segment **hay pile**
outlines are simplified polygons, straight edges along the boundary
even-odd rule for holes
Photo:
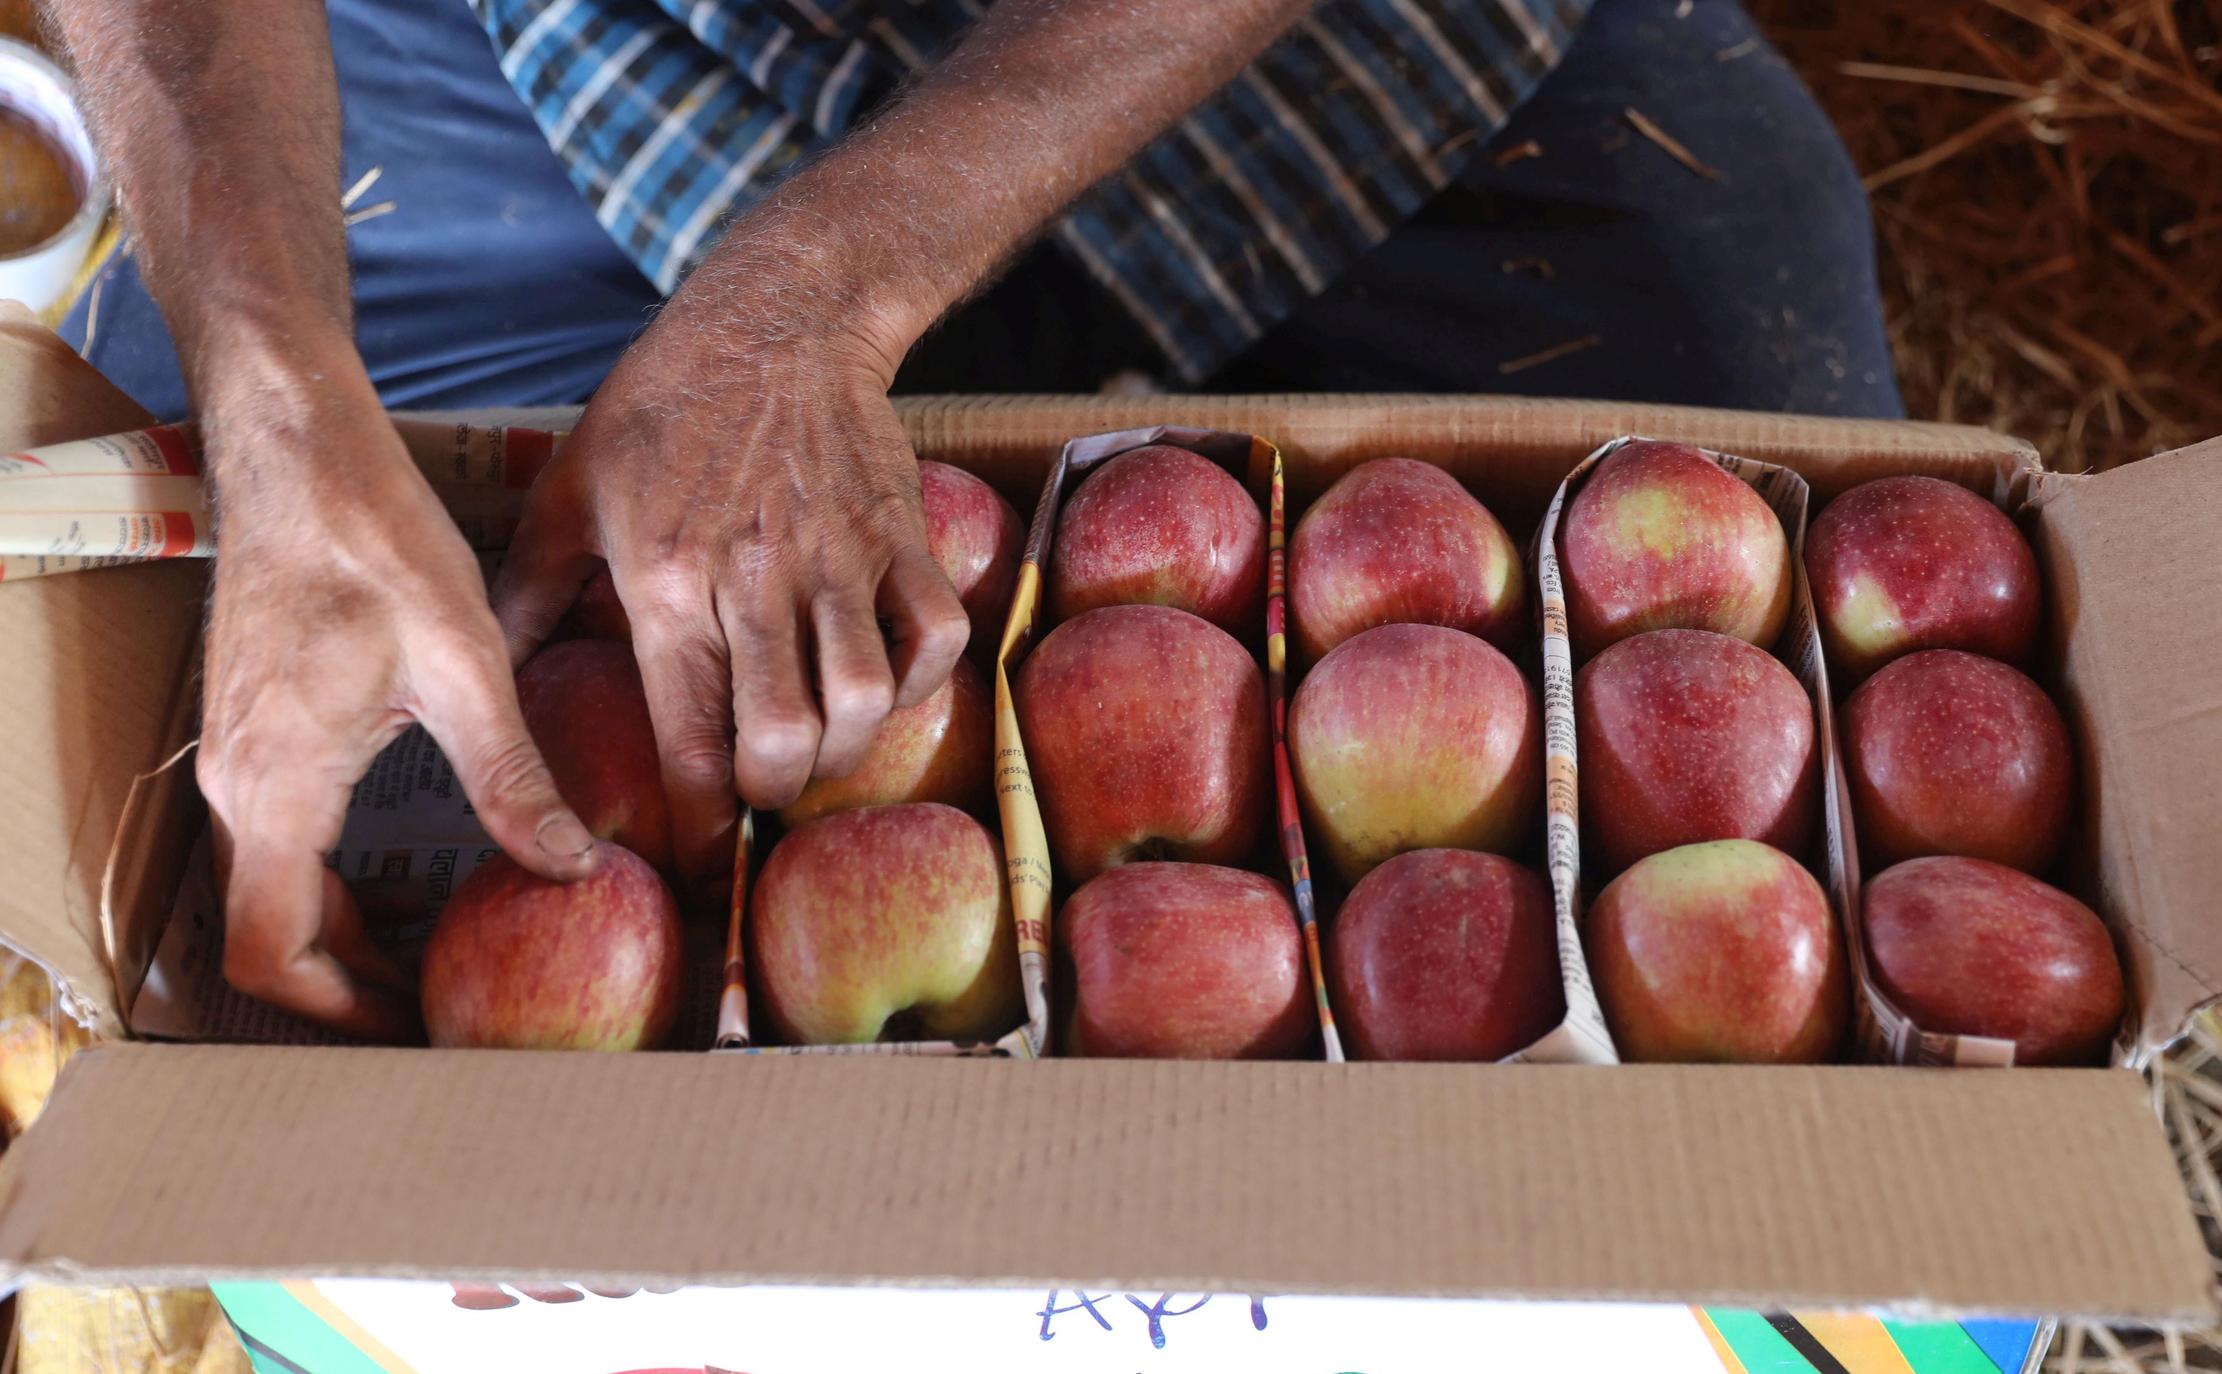
[[[1874,204],[1892,339],[1910,411],[1917,416],[1987,424],[2029,438],[2058,469],[2101,468],[2222,433],[2222,0],[1746,0],[1836,120],[1866,178]]]

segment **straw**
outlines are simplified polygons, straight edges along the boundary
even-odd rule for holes
[[[1751,0],[1750,7],[1838,122],[1873,199],[1886,312],[1903,390],[1912,415],[1986,424],[2034,441],[2050,466],[2069,471],[2108,467],[2222,433],[2222,0]]]
[[[2217,1277],[2222,1280],[2222,1016],[2211,1010],[2195,1018],[2189,1034],[2157,1060],[2150,1073],[2153,1103],[2174,1147],[2194,1213],[2214,1259]],[[2204,1327],[2169,1332],[2065,1322],[2043,1366],[2048,1374],[2148,1374],[2222,1371],[2222,1330]]]

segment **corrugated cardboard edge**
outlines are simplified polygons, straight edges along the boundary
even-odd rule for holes
[[[1031,499],[1064,443],[1075,435],[1151,426],[1174,414],[1200,427],[1270,436],[1284,455],[1293,509],[1308,503],[1351,466],[1389,453],[1428,459],[1480,490],[1507,476],[1505,516],[1533,522],[1558,482],[1538,474],[1619,435],[1650,432],[1791,467],[1805,476],[1821,500],[1872,477],[1914,470],[1951,479],[2003,501],[2014,474],[2038,469],[2037,453],[2027,442],[1973,425],[1895,420],[1857,420],[1639,403],[1488,396],[1317,393],[1297,395],[1197,396],[900,396],[893,404],[919,456],[966,466],[1019,503]],[[425,418],[565,430],[575,424],[578,408],[538,408],[421,413]]]
[[[2193,1014],[2222,996],[2222,846],[2216,843],[2222,800],[2222,686],[2211,674],[2222,658],[2222,561],[2214,556],[2213,522],[2222,505],[2222,440],[2213,440],[2092,476],[2041,475],[2026,486],[2028,526],[2048,575],[2048,622],[2059,665],[2055,696],[2069,716],[2085,784],[2081,852],[2071,864],[2071,885],[2094,893],[2102,915],[2135,937],[2122,942],[2135,1006],[2123,1057],[2135,1066],[2184,1033]],[[2090,786],[2100,776],[2144,780],[2137,789]]]
[[[1515,530],[1537,520],[1570,459],[1622,434],[1659,434],[1793,468],[1806,477],[1823,499],[1871,477],[1917,469],[1992,494],[2006,473],[2037,466],[2035,450],[2024,441],[1969,426],[1926,422],[1853,420],[1647,404],[1464,395],[1302,395],[1078,397],[899,397],[895,407],[919,453],[969,468],[1020,499],[1031,493],[1063,443],[1072,435],[1145,426],[1176,413],[1185,423],[1270,436],[1285,456],[1291,508],[1302,508],[1350,467],[1387,453],[1420,458],[1446,468],[1472,489],[1492,492],[1491,508]]]
[[[118,1045],[74,1060],[40,1125],[0,1161],[0,1278],[108,1282],[349,1275],[482,1280],[1058,1287],[1708,1302],[1749,1306],[1878,1306],[1909,1313],[2051,1313],[2149,1321],[2211,1318],[2208,1263],[2169,1154],[2132,1075],[2074,1070],[1961,1076],[1900,1069],[1055,1061],[559,1054]]]

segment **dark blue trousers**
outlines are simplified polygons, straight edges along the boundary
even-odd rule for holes
[[[1562,66],[1444,192],[1327,291],[1283,322],[1208,385],[1214,390],[1468,391],[1673,402],[1856,416],[1901,414],[1878,303],[1870,222],[1856,174],[1826,117],[1733,0],[1697,0],[1678,18],[1676,0],[1600,0]],[[578,402],[587,397],[655,307],[657,295],[607,238],[505,81],[462,0],[328,0],[344,105],[346,178],[384,169],[358,207],[392,201],[393,210],[350,229],[361,353],[390,407]],[[1092,391],[1114,370],[1159,368],[1141,332],[1070,262],[1041,247],[921,342],[897,383],[905,391]],[[186,404],[165,331],[127,259],[106,271],[91,359],[158,415],[180,415]],[[1667,132],[1715,175],[1694,172],[1638,129],[1639,115]],[[63,332],[82,341],[88,303],[81,302]]]

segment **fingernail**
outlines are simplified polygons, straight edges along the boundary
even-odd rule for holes
[[[536,831],[536,844],[543,853],[555,859],[570,861],[583,859],[592,852],[595,840],[578,819],[567,811],[553,814],[543,820]]]

